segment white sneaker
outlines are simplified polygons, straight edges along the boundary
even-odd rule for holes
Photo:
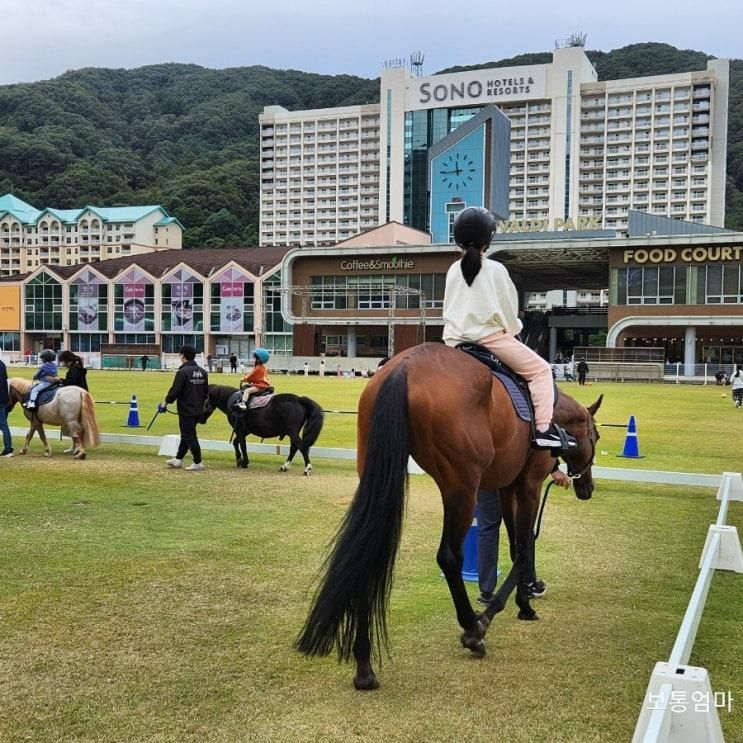
[[[29,402],[25,404],[25,408],[28,409],[32,409],[36,408],[36,403],[34,402]]]
[[[185,468],[188,471],[201,471],[205,469],[205,465],[202,463],[192,463],[191,465]]]
[[[75,447],[73,446],[69,448],[64,450],[63,453],[66,454],[74,453],[75,451]]]
[[[182,466],[182,460],[177,458],[173,458],[171,459],[166,461],[166,465],[169,467],[174,468],[181,468]]]

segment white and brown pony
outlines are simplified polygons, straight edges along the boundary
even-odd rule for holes
[[[73,442],[72,452],[75,459],[85,459],[86,448],[99,446],[100,442],[100,434],[95,413],[94,401],[88,392],[76,386],[64,386],[59,389],[51,401],[32,410],[23,410],[31,425],[20,453],[26,453],[35,432],[37,432],[45,448],[45,456],[51,456],[51,450],[44,431],[44,424],[61,426],[62,434],[71,437]],[[9,413],[17,403],[22,403],[32,385],[30,381],[22,378],[9,379],[10,394]]]

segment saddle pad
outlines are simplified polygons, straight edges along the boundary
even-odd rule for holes
[[[503,385],[511,400],[515,411],[519,418],[527,422],[531,422],[532,418],[529,403],[524,394],[512,378],[504,374],[493,371],[493,376],[499,380]]]
[[[253,396],[249,399],[248,407],[250,409],[258,409],[263,407],[267,405],[271,400],[275,396],[272,394]]]
[[[40,392],[37,398],[36,402],[37,408],[52,401],[56,395],[57,391],[61,388],[57,385],[55,385]],[[29,394],[24,397],[27,402],[29,399]]]

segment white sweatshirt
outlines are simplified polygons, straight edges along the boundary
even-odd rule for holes
[[[741,372],[734,372],[731,378],[731,385],[732,389],[738,389],[743,388],[743,371]]]
[[[453,346],[464,341],[478,341],[487,336],[503,330],[515,336],[522,328],[522,324],[518,317],[518,301],[517,292],[506,268],[501,263],[483,258],[481,268],[471,286],[467,285],[462,275],[461,261],[455,262],[449,269],[447,274],[443,310],[444,328],[443,339],[447,345]]]

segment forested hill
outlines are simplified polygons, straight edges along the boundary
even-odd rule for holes
[[[261,67],[208,70],[195,65],[165,64],[131,70],[87,69],[69,72],[49,81],[0,87],[0,194],[10,192],[38,207],[69,208],[86,204],[161,203],[188,226],[185,239],[188,246],[257,245],[259,169],[258,115],[264,105],[278,104],[293,110],[378,102],[378,79],[323,75]],[[647,42],[607,52],[587,51],[602,80],[705,69],[708,54]],[[727,226],[743,229],[743,60],[732,60],[731,67],[728,158]],[[445,71],[550,62],[551,53],[537,53]]]

